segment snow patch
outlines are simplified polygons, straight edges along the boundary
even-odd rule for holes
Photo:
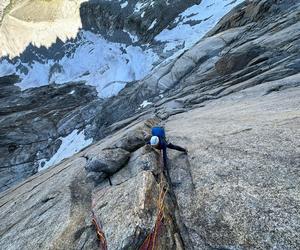
[[[83,30],[81,44],[77,48],[74,54],[70,57],[65,56],[60,61],[48,60],[46,64],[35,62],[31,64],[22,64],[29,69],[28,75],[18,71],[23,80],[17,84],[22,90],[33,87],[37,87],[51,83],[61,84],[74,81],[84,81],[88,84],[96,87],[100,97],[105,98],[117,94],[125,85],[125,83],[142,79],[152,70],[154,62],[158,61],[158,56],[150,49],[144,50],[138,46],[126,46],[125,44],[109,42],[99,35]],[[62,69],[60,72],[50,75],[51,68],[55,63],[60,65]],[[0,71],[8,71],[9,64],[5,65],[1,64]]]
[[[144,101],[143,102],[140,106],[142,108],[144,108],[148,106],[154,104],[151,102],[149,102],[146,100]]]
[[[15,67],[12,63],[11,65],[6,59],[1,61],[0,62],[0,77],[10,75],[15,73],[16,72]]]
[[[177,17],[175,21],[178,24],[172,29],[165,29],[159,34],[155,38],[155,40],[166,43],[164,52],[170,51],[174,49],[179,46],[184,47],[173,56],[175,56],[187,49],[190,48],[197,42],[210,30],[218,23],[220,19],[234,7],[243,2],[243,0],[237,0],[228,5],[228,0],[203,0],[200,4],[194,5],[186,10]]]
[[[149,30],[153,29],[157,22],[156,18],[152,23],[148,29]]]
[[[134,13],[135,11],[135,13],[140,11],[142,9],[148,4],[146,3],[137,2],[135,6]]]
[[[53,155],[49,161],[47,161],[44,159],[39,160],[39,164],[38,171],[40,171],[48,168],[58,163],[64,159],[70,157],[84,148],[88,146],[92,143],[92,139],[85,140],[84,131],[84,130],[80,132],[79,133],[77,129],[70,134],[65,137],[61,137],[59,138],[62,142],[57,152]]]
[[[128,4],[128,1],[125,2],[121,4],[121,8],[125,8]]]
[[[127,33],[129,36],[132,42],[133,43],[138,42],[139,39],[137,35],[131,34],[128,30],[127,32],[124,28],[123,31],[123,32]]]

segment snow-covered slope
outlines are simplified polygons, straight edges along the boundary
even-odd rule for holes
[[[202,38],[210,29],[212,29],[221,18],[235,6],[244,1],[240,0],[229,1],[225,0],[202,0],[201,4],[192,6],[185,11],[177,17],[175,21],[176,25],[173,29],[167,29],[163,30],[160,34],[155,37],[155,40],[167,43],[164,50],[167,51],[177,48],[175,47],[182,47],[182,50],[189,48]]]
[[[16,34],[12,41],[22,34],[24,42],[28,37],[31,43],[21,55],[12,59],[0,58],[0,88],[2,95],[0,113],[4,115],[0,122],[1,140],[0,149],[4,167],[0,172],[0,189],[4,189],[42,169],[49,167],[74,154],[91,143],[102,138],[112,131],[106,130],[107,124],[125,119],[154,105],[156,101],[152,99],[151,93],[156,93],[158,99],[164,99],[160,89],[155,88],[156,81],[164,82],[168,76],[157,75],[165,66],[166,60],[171,65],[171,61],[196,43],[231,9],[242,1],[204,0],[199,4],[200,0],[176,0],[172,2],[131,0],[125,6],[125,1],[107,0],[84,2],[85,10],[80,9],[82,25],[75,38],[65,40],[53,29],[57,41],[49,46],[47,38],[44,43],[35,25],[55,17],[55,22],[61,19],[57,6],[70,0],[57,0],[57,5],[53,4],[53,14],[44,13],[46,3],[39,3],[37,9],[41,9],[41,15],[29,16],[30,21],[22,20],[31,30],[27,37],[24,33]],[[21,18],[26,13],[31,13],[33,4],[26,0],[17,0],[11,9],[16,11],[12,13],[6,9],[5,13]],[[122,89],[122,97],[115,97],[117,101],[107,98],[116,95]],[[1,78],[14,73],[18,76],[7,77]],[[10,45],[7,41],[1,40],[6,46]],[[24,9],[16,3],[24,3]],[[142,88],[138,94],[134,89]],[[128,88],[123,89],[129,81]],[[10,37],[14,34],[9,30]],[[11,44],[13,50],[16,44]],[[180,11],[174,7],[178,6]]]
[[[63,83],[73,81],[84,81],[88,84],[96,86],[100,97],[108,97],[117,94],[125,85],[128,82],[139,80],[143,78],[150,73],[152,69],[164,59],[174,57],[185,50],[189,48],[198,41],[231,9],[243,0],[230,1],[224,0],[203,0],[200,4],[196,4],[183,12],[174,22],[155,37],[153,43],[144,45],[136,42],[138,38],[131,34],[132,41],[132,45],[122,43],[110,42],[99,34],[95,34],[89,31],[82,30],[78,33],[76,41],[68,41],[64,46],[64,56],[59,59],[46,58],[37,54],[34,56],[41,59],[28,62],[24,62],[21,57],[12,61],[2,58],[0,66],[0,76],[15,72],[23,79],[18,85],[23,89],[45,85],[52,83]],[[154,27],[156,24],[155,19],[150,27]],[[122,1],[120,4],[126,5]]]
[[[107,97],[117,93],[128,82],[141,79],[152,69],[152,65],[158,58],[156,54],[150,49],[144,50],[138,46],[127,46],[123,44],[110,42],[106,40],[99,35],[94,34],[88,31],[81,31],[79,35],[80,39],[73,46],[77,48],[73,54],[65,56],[58,61],[51,59],[44,63],[43,62],[23,63],[19,60],[16,65],[22,64],[28,69],[28,73],[21,73],[22,81],[17,85],[24,89],[45,85],[49,83],[62,83],[74,81],[86,81],[87,84],[96,86],[101,97]],[[11,70],[12,67],[9,67],[6,61],[5,65]]]

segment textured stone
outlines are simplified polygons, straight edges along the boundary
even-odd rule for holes
[[[40,173],[30,178],[18,186],[0,194],[0,206],[1,210],[0,215],[1,220],[0,231],[0,249],[7,249],[98,249],[96,236],[90,219],[91,207],[91,187],[86,181],[84,166],[85,162],[85,158],[75,158],[62,164],[57,167],[45,172]]]
[[[149,42],[165,28],[175,22],[175,18],[182,12],[189,7],[195,4],[199,4],[201,0],[174,0],[170,2],[159,0],[154,2],[148,1],[139,1],[137,0],[129,1],[123,9],[119,1],[101,0],[82,3],[80,10],[83,23],[83,28],[87,30],[91,30],[94,32],[98,32],[111,39],[127,43],[131,43],[131,40],[128,34],[124,32],[124,30],[136,35],[144,42]],[[156,20],[154,27],[151,27],[152,23]]]
[[[170,174],[179,207],[181,217],[187,228],[189,237],[194,249],[202,249],[204,240],[207,249],[213,248],[256,249],[271,249],[277,247],[283,249],[296,249],[299,244],[299,232],[300,219],[298,211],[300,206],[298,197],[300,184],[299,167],[299,158],[300,154],[298,142],[300,138],[299,123],[300,119],[299,98],[299,87],[263,95],[265,84],[243,91],[243,92],[181,115],[174,116],[166,123],[167,133],[171,140],[188,148],[189,152],[188,158],[176,153],[170,154]]]
[[[158,249],[297,249],[300,243],[299,192],[300,183],[299,168],[300,114],[299,19],[300,3],[296,1],[257,0],[245,2],[220,21],[216,28],[192,48],[168,63],[158,67],[147,77],[141,81],[128,84],[118,95],[108,99],[92,103],[79,108],[85,112],[80,115],[73,110],[58,120],[59,134],[68,133],[73,126],[89,123],[88,134],[100,141],[48,171],[33,176],[23,183],[0,194],[0,248],[7,249],[25,248],[94,249],[99,247],[94,229],[91,225],[90,214],[93,209],[111,249],[138,248],[150,233],[156,220],[157,196],[160,183],[169,187],[164,204],[164,229],[160,233]],[[169,176],[160,177],[159,155],[148,146],[142,147],[149,136],[150,128],[159,120],[155,116],[165,119],[167,136],[173,143],[189,148],[188,156],[169,150]],[[102,172],[86,172],[84,168],[89,158],[104,157],[105,169],[113,169],[110,173],[111,186]],[[47,136],[46,121],[39,119],[42,128],[39,133],[15,134],[17,141],[27,140],[35,141],[38,136]],[[1,151],[18,152],[18,144],[14,141]],[[153,102],[152,106],[141,109],[140,104],[145,100]],[[1,121],[11,125],[16,120],[1,117]],[[18,160],[31,160],[30,156],[20,154]],[[89,177],[98,181],[95,187],[88,181]],[[27,98],[17,101],[29,106]],[[24,162],[23,169],[31,171]],[[14,176],[18,174],[19,169],[15,168]],[[149,118],[145,125],[139,123]],[[48,146],[41,142],[40,147]],[[10,105],[17,111],[16,105]]]
[[[126,164],[129,158],[130,154],[128,151],[118,148],[115,149],[104,149],[101,151],[96,155],[91,156],[88,154],[85,156],[89,159],[88,160],[86,167],[87,171],[96,172],[102,172],[109,175],[114,173],[120,169],[120,168]]]
[[[145,171],[151,171],[154,175],[158,175],[159,171],[158,164],[159,166],[159,156],[154,150],[153,151],[149,145],[146,146],[141,148],[131,154],[130,159],[127,165],[123,168],[112,176],[111,181],[113,185],[117,185],[126,181],[138,175],[140,172]]]
[[[100,244],[97,240],[96,228],[91,223],[93,213],[101,230],[104,234],[109,249],[124,249],[140,247],[153,229],[157,219],[158,203],[158,198],[162,190],[159,183],[167,183],[163,176],[159,178],[160,168],[157,154],[147,146],[135,151],[128,164],[124,164],[124,168],[119,171],[112,176],[112,187],[106,181],[102,181],[95,189],[88,179],[88,174],[83,167],[88,163],[84,155],[93,154],[99,150],[99,154],[104,153],[100,150],[106,147],[107,142],[103,141],[97,145],[93,145],[80,154],[69,159],[53,168],[35,175],[19,185],[0,194],[0,216],[1,220],[0,233],[0,247],[10,249],[20,248],[25,249],[39,248],[48,249],[98,249]],[[181,242],[171,212],[176,208],[168,192],[164,200],[164,211],[166,218],[163,224],[162,231],[158,234],[157,249],[169,249],[180,246]],[[116,140],[137,127],[141,127],[142,123],[137,126],[126,128],[111,137],[112,142]],[[106,162],[112,170],[116,162]],[[121,157],[118,165],[123,165]],[[33,238],[29,242],[28,238]]]
[[[102,229],[105,234],[109,249],[126,249],[131,248],[135,249],[142,244],[146,236],[145,232],[150,231],[154,225],[156,217],[156,203],[158,195],[159,195],[158,186],[154,177],[151,172],[143,171],[136,176],[123,183],[119,184],[118,186],[106,187],[100,190],[93,195],[93,198],[95,205],[94,211],[102,225]]]
[[[57,150],[61,143],[59,136],[65,137],[75,129],[82,129],[89,123],[94,114],[92,111],[88,112],[87,110],[96,110],[94,102],[87,108],[86,106],[96,98],[96,90],[92,87],[86,86],[82,83],[72,83],[64,85],[52,85],[31,89],[21,92],[19,88],[13,85],[19,78],[14,76],[0,78],[0,89],[6,91],[9,86],[11,91],[10,95],[0,96],[0,160],[1,164],[0,173],[0,192],[37,172],[38,164],[38,160],[43,159],[49,159]],[[72,90],[75,93],[71,94]]]

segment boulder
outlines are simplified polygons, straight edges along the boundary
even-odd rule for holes
[[[153,170],[156,163],[156,161],[150,161],[151,158],[142,159],[145,154],[139,151],[144,151],[143,147],[149,139],[151,127],[157,122],[157,119],[148,119],[146,121],[132,125],[126,127],[113,136],[113,138],[105,143],[97,145],[91,150],[84,155],[88,159],[86,169],[88,172],[88,178],[96,184],[101,182],[105,178],[114,174],[117,172],[123,172],[129,170],[130,173],[134,172],[136,174],[142,170]],[[141,163],[145,164],[148,166],[138,165],[136,161],[137,160]],[[130,157],[130,160],[126,167],[125,166]],[[132,166],[138,166],[137,169]],[[134,154],[131,156],[130,152]],[[134,177],[131,174],[130,177]]]
[[[145,145],[149,140],[150,138],[150,131],[152,123],[148,124],[146,123],[145,122],[146,126],[138,128],[138,129],[131,130],[118,140],[114,145],[114,147],[121,148],[130,152],[133,152]]]
[[[112,176],[111,181],[113,185],[117,185],[130,179],[138,175],[140,172],[145,171],[151,171],[154,175],[158,175],[159,173],[160,168],[158,168],[159,160],[159,154],[149,146],[148,145],[144,147],[143,147],[132,153],[127,165]]]
[[[108,175],[112,175],[125,165],[128,161],[130,156],[129,152],[123,149],[119,148],[114,148],[116,149],[104,149],[100,151],[98,155],[95,155],[91,157],[87,153],[87,157],[88,159],[86,166],[86,170],[89,172],[102,172]]]

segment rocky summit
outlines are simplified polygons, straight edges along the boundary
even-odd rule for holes
[[[300,242],[300,7],[298,0],[194,1],[129,1],[66,1],[7,1],[0,2],[0,35],[2,47],[0,68],[0,249],[265,249],[299,249]],[[168,142],[186,148],[186,153],[167,149],[167,167],[163,163],[163,153],[148,144],[153,126],[164,126]],[[48,26],[46,32],[40,29],[41,25]],[[22,30],[22,38],[16,35],[18,30]],[[70,5],[70,12],[62,14]],[[64,40],[63,34],[72,34]],[[64,19],[67,25],[62,30]]]

